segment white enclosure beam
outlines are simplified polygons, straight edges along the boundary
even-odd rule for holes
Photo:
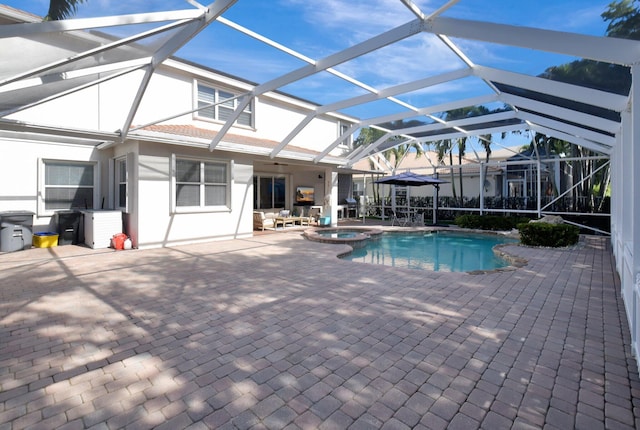
[[[305,66],[272,80],[257,86],[253,92],[256,96],[276,89],[340,64],[371,52],[396,42],[407,38],[420,32],[422,28],[422,23],[418,20],[414,20],[353,46],[317,61],[315,65]]]
[[[350,60],[416,34],[422,30],[422,20],[414,20],[339,52],[318,61],[313,65],[308,65],[257,86],[252,92],[253,97],[258,96],[266,92],[275,90],[281,87]],[[234,123],[250,101],[248,96],[247,100],[243,100],[227,120],[220,131],[212,141],[210,145],[210,150],[213,150]]]
[[[328,154],[332,150],[348,137],[355,133],[359,129],[359,125],[351,125],[349,129],[335,140],[328,146],[318,155],[313,159],[314,163],[317,163]]]
[[[598,129],[608,133],[614,134],[620,131],[621,124],[615,121],[565,108],[510,94],[503,93],[498,96],[500,100],[508,104],[534,111],[541,114],[550,115],[558,118],[562,118],[575,123],[588,125],[589,127]]]
[[[79,30],[83,30],[128,25],[143,24],[157,22],[171,22],[179,20],[190,20],[200,18],[204,13],[196,8],[192,10],[183,10],[136,14],[107,17],[76,19],[70,19],[55,21],[50,21],[31,23],[24,23],[5,25],[0,25],[0,39],[11,37],[25,37],[36,34],[41,34]]]
[[[628,101],[628,97],[615,94],[579,86],[537,77],[516,73],[480,66],[475,66],[474,73],[478,76],[493,81],[545,94],[579,102],[619,112],[625,109]]]
[[[0,94],[6,93],[22,89],[38,87],[45,84],[50,84],[67,80],[75,79],[93,75],[100,75],[101,79],[112,73],[118,73],[122,71],[137,69],[142,67],[150,62],[151,57],[137,59],[78,69],[73,69],[63,73],[54,73],[32,78],[25,79],[0,86]]]
[[[109,50],[128,45],[140,40],[172,29],[186,24],[188,21],[182,21],[175,23],[129,37],[119,40],[115,42],[99,46],[93,49],[85,51],[69,57],[32,69],[6,79],[0,81],[1,86],[39,74],[55,68],[57,68],[81,59],[100,54]],[[150,53],[140,50],[140,54],[150,58]],[[59,73],[56,75],[65,77]]]
[[[515,118],[517,113],[513,111],[507,111],[493,114],[489,114],[445,122],[443,123],[438,123],[392,130],[391,132],[400,135],[405,134],[410,135],[416,133],[429,132],[457,127],[462,127],[470,125],[479,124],[495,121],[500,121]],[[475,131],[469,131],[470,134],[475,134]],[[433,138],[439,138],[436,134]]]
[[[164,44],[153,56],[150,64],[144,76],[133,101],[126,119],[121,129],[121,143],[125,140],[148,84],[155,70],[162,62],[168,58],[204,29],[220,15],[233,5],[238,0],[216,0],[207,7],[202,20],[195,20],[185,26],[175,35]]]
[[[562,54],[578,58],[582,58],[622,65],[632,65],[640,59],[640,42],[632,40],[593,36],[527,27],[443,17],[439,16],[427,21],[425,31],[437,34],[443,34],[448,36],[537,50]]]
[[[493,94],[476,97],[439,104],[421,108],[414,112],[404,112],[376,117],[362,120],[358,124],[360,127],[364,127],[394,121],[401,120],[418,116],[423,116],[471,106],[477,106],[498,101],[498,96]]]
[[[615,145],[615,137],[607,135],[566,123],[526,112],[521,111],[517,113],[517,118],[547,127],[572,135],[599,143],[610,148]]]
[[[318,107],[315,111],[307,115],[283,140],[271,153],[271,158],[274,158],[284,147],[290,143],[293,138],[316,116],[327,112],[336,111],[390,97],[400,94],[406,93],[455,80],[462,79],[471,75],[471,70],[466,68],[458,70],[394,86],[372,93],[354,97]]]
[[[530,129],[540,134],[553,137],[557,139],[566,141],[576,145],[581,146],[590,150],[608,155],[612,154],[613,151],[611,147],[607,146],[570,134],[560,131],[556,129],[544,126],[534,123],[529,123]]]
[[[343,109],[371,102],[392,96],[403,94],[418,90],[468,77],[473,73],[470,69],[465,68],[433,76],[383,89],[374,94],[367,94],[325,105],[319,107],[315,110],[319,114]]]
[[[353,165],[357,161],[371,154],[383,143],[394,136],[392,133],[387,133],[369,145],[365,147],[361,147],[359,153],[361,155],[356,158],[354,157],[354,153],[350,154],[347,158],[352,161],[348,165]]]
[[[454,139],[458,138],[476,136],[484,134],[490,134],[504,132],[518,131],[529,128],[526,124],[515,124],[510,126],[502,126],[490,127],[474,130],[471,132],[455,132],[434,136],[430,136],[422,138],[416,138],[417,141],[427,144],[433,142],[441,140]]]
[[[54,100],[74,93],[82,90],[130,73],[143,67],[141,66],[138,67],[131,67],[113,74],[106,75],[100,78],[81,85],[78,85],[65,91],[61,91],[49,96],[40,98],[38,100],[31,103],[23,104],[17,107],[0,111],[0,119],[10,115]]]

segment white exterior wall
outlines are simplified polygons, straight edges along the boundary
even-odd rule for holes
[[[13,114],[8,118],[17,120],[51,126],[59,128],[77,128],[85,130],[98,130],[100,125],[99,116],[99,105],[95,102],[98,98],[99,91],[97,87],[92,87],[66,96],[62,98],[41,105],[35,106],[27,110]]]
[[[52,143],[21,140],[0,139],[0,205],[0,211],[18,210],[35,212],[33,232],[48,231],[54,227],[51,223],[52,213],[45,212],[44,207],[39,198],[44,182],[42,164],[42,159],[72,161],[95,162],[97,167],[96,174],[98,179],[94,191],[94,207],[88,209],[99,209],[103,198],[107,205],[104,209],[113,208],[109,205],[110,199],[106,172],[109,164],[109,151],[100,152],[93,147],[60,143]]]
[[[113,132],[123,127],[141,81],[144,76],[144,71],[137,71],[12,115],[10,119],[62,127]],[[154,73],[147,87],[133,121],[132,126],[143,125],[190,111],[195,107],[196,85],[198,81],[211,86],[239,94],[249,90],[248,84],[212,73],[196,77],[181,70],[164,66]],[[280,94],[274,95],[278,100],[270,98],[268,94],[255,98],[253,111],[255,127],[233,126],[228,133],[273,141],[281,142],[307,115],[315,106]],[[325,142],[336,140],[339,132],[337,119],[325,116],[316,117],[291,141],[289,145],[315,150],[324,149]],[[208,130],[219,130],[224,123],[220,121],[212,121],[195,118],[195,114],[187,113],[178,117],[166,120],[162,124],[190,125]],[[342,148],[338,147],[331,154],[342,154]]]
[[[230,160],[228,156],[218,153],[211,154],[208,150],[146,144],[142,144],[138,160],[138,181],[137,185],[138,203],[138,237],[132,241],[140,248],[154,247],[251,236],[253,229],[252,209],[253,187],[253,169],[251,160],[234,156],[232,167],[231,198],[231,211],[187,213],[173,213],[171,206],[173,189],[171,185],[171,155],[224,160]]]
[[[256,108],[256,132],[267,139],[279,142],[283,141],[306,117],[309,111],[290,105],[288,109],[282,109],[282,105],[278,105],[266,96],[262,96],[257,99]],[[336,119],[321,116],[313,119],[289,144],[293,146],[317,150],[325,145],[327,141],[332,141],[338,138],[338,123]],[[340,154],[342,150],[338,149],[335,153]]]
[[[152,75],[133,122],[133,126],[146,124],[181,113],[188,112],[194,108],[194,81],[192,77],[169,72],[163,69]],[[192,124],[201,128],[218,130],[222,123],[213,124],[206,121],[193,121],[193,115],[189,113],[162,123],[163,124]],[[127,85],[132,85],[125,89],[129,94],[135,96],[137,89],[137,79],[131,78]],[[119,91],[109,91],[112,95],[116,96]],[[141,71],[136,77],[142,77]]]

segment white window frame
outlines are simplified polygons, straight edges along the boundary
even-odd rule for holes
[[[99,200],[100,193],[99,184],[99,165],[98,161],[84,160],[55,159],[51,158],[40,158],[39,163],[38,174],[39,178],[38,183],[38,198],[37,211],[39,216],[53,216],[56,211],[72,209],[66,208],[46,209],[46,199],[48,184],[46,184],[46,167],[47,163],[55,163],[73,165],[93,166],[93,183],[92,187],[86,186],[86,188],[92,188],[93,192],[93,203],[92,207],[82,208],[72,208],[77,210],[88,209],[95,209],[95,206]],[[56,185],[50,187],[63,188],[66,186]],[[72,189],[72,186],[67,187]]]
[[[347,131],[348,131],[352,124],[339,120],[337,124],[338,136],[336,137],[340,137]],[[352,145],[353,139],[353,134],[351,134],[344,140],[340,142],[339,146],[340,146],[351,149]]]
[[[171,213],[178,213],[213,212],[231,212],[232,175],[233,162],[230,160],[202,158],[189,156],[183,156],[172,153],[171,160]],[[179,184],[176,177],[177,171],[176,165],[178,160],[188,160],[200,163],[200,205],[196,206],[178,206],[177,199],[177,188]],[[226,167],[226,201],[224,205],[205,205],[205,189],[206,185],[213,185],[204,181],[204,167],[205,163],[218,164],[224,164]]]
[[[199,96],[200,93],[199,88],[201,86],[213,90],[213,100],[203,100],[203,103],[215,103],[210,109],[213,109],[213,117],[203,115],[197,110],[194,113],[194,119],[219,123],[224,123],[225,121],[220,113],[221,109],[228,109],[232,113],[238,106],[242,98],[240,92],[219,87],[200,81],[195,80],[194,83],[194,110],[199,108],[201,100]],[[245,114],[249,116],[248,124],[240,123],[237,119],[234,123],[234,126],[253,129],[255,124],[255,113],[254,104],[255,98],[245,108],[242,115]]]
[[[129,186],[128,163],[127,156],[123,156],[114,159],[114,193],[115,197],[114,202],[114,207],[121,210],[126,213],[128,212],[129,191],[130,185]],[[125,185],[124,206],[120,205],[120,186]],[[124,179],[123,181],[120,174],[124,173]],[[121,166],[123,162],[125,166]]]

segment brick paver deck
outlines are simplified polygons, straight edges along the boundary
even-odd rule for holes
[[[68,246],[0,254],[0,429],[229,428],[369,429],[374,428],[483,429],[631,429],[640,427],[640,386],[612,256],[606,238],[589,238],[582,246],[569,250],[544,250],[511,246],[508,252],[528,260],[528,265],[512,271],[478,275],[424,272],[346,262],[334,258],[343,246],[312,243],[302,238],[297,230],[245,239],[155,250],[110,251]]]

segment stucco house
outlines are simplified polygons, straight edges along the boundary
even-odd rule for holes
[[[146,84],[144,96],[136,101],[139,83],[145,76],[144,70],[135,70],[25,108],[7,116],[0,133],[0,211],[29,211],[34,213],[33,232],[54,230],[56,212],[63,210],[114,210],[122,212],[124,232],[130,236],[134,247],[144,248],[253,235],[252,211],[261,208],[296,209],[295,191],[299,187],[313,190],[313,201],[304,203],[326,206],[332,203],[335,221],[338,195],[338,165],[343,164],[341,156],[348,148],[349,139],[318,161],[313,160],[320,154],[319,143],[336,139],[341,131],[352,124],[353,118],[338,114],[317,115],[285,148],[277,148],[288,132],[317,105],[275,90],[251,100],[212,152],[210,145],[225,121],[255,84],[172,56],[161,63]],[[46,38],[32,37],[15,38],[16,64],[5,65],[4,78],[24,68],[25,58],[35,58],[43,52],[43,42],[50,56],[66,58],[109,42],[106,35],[82,32],[52,35]],[[0,5],[0,24],[38,22],[40,18]],[[140,104],[126,134],[117,129],[127,121],[127,105]],[[6,90],[3,110],[11,109],[11,90]],[[115,52],[121,62],[126,62],[127,52]]]

